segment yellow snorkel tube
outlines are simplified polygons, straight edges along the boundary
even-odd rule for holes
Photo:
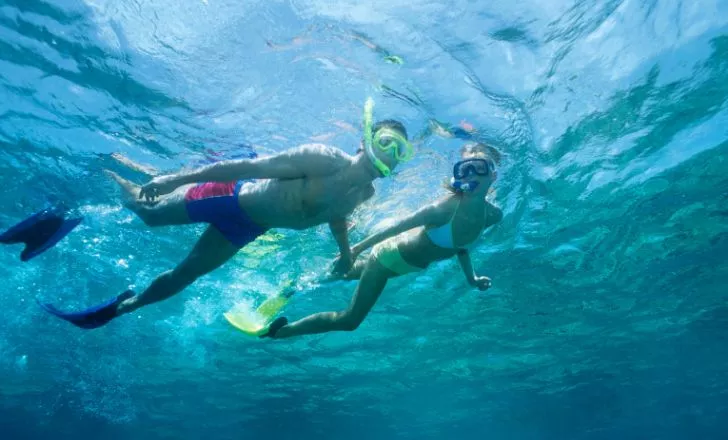
[[[382,128],[373,133],[373,122],[372,124],[374,103],[373,99],[369,97],[366,102],[364,108],[363,122],[364,130],[364,149],[371,162],[383,177],[389,177],[392,172],[390,168],[374,154],[374,148],[389,154],[398,162],[405,162],[411,159],[414,155],[414,148],[404,136],[395,130],[388,128]]]

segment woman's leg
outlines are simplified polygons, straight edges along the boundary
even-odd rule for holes
[[[375,258],[370,257],[364,269],[349,307],[345,310],[337,312],[324,312],[311,315],[293,323],[282,327],[275,332],[273,338],[285,338],[302,335],[323,333],[333,331],[353,331],[361,324],[381,294],[389,278],[396,276],[396,274],[385,268],[378,263]]]

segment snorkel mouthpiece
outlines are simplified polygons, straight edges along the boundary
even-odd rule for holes
[[[464,182],[453,177],[450,182],[452,187],[458,192],[462,193],[474,191],[478,186],[479,182]]]

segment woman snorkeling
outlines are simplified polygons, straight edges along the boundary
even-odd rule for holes
[[[366,238],[352,247],[352,252],[355,257],[365,250],[373,247],[372,252],[363,260],[359,260],[344,279],[360,279],[349,307],[343,311],[318,313],[289,324],[287,318],[281,317],[272,322],[263,337],[282,338],[335,331],[353,331],[361,324],[379,297],[389,279],[412,272],[425,270],[429,264],[456,256],[469,284],[484,292],[492,284],[489,278],[474,273],[467,248],[477,240],[485,229],[499,222],[502,218],[502,211],[484,199],[497,177],[496,165],[500,162],[500,154],[492,147],[482,144],[469,144],[464,146],[461,153],[462,159],[454,165],[452,178],[448,186],[450,194],[434,203],[424,207],[387,228]]]

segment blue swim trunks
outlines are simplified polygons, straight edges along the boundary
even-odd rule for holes
[[[266,232],[266,229],[254,223],[250,218],[240,207],[238,201],[238,195],[241,187],[246,181],[222,183],[213,182],[203,183],[189,189],[185,196],[187,212],[190,219],[194,222],[208,223],[215,227],[226,238],[234,245],[241,248],[253,241],[258,237]]]

